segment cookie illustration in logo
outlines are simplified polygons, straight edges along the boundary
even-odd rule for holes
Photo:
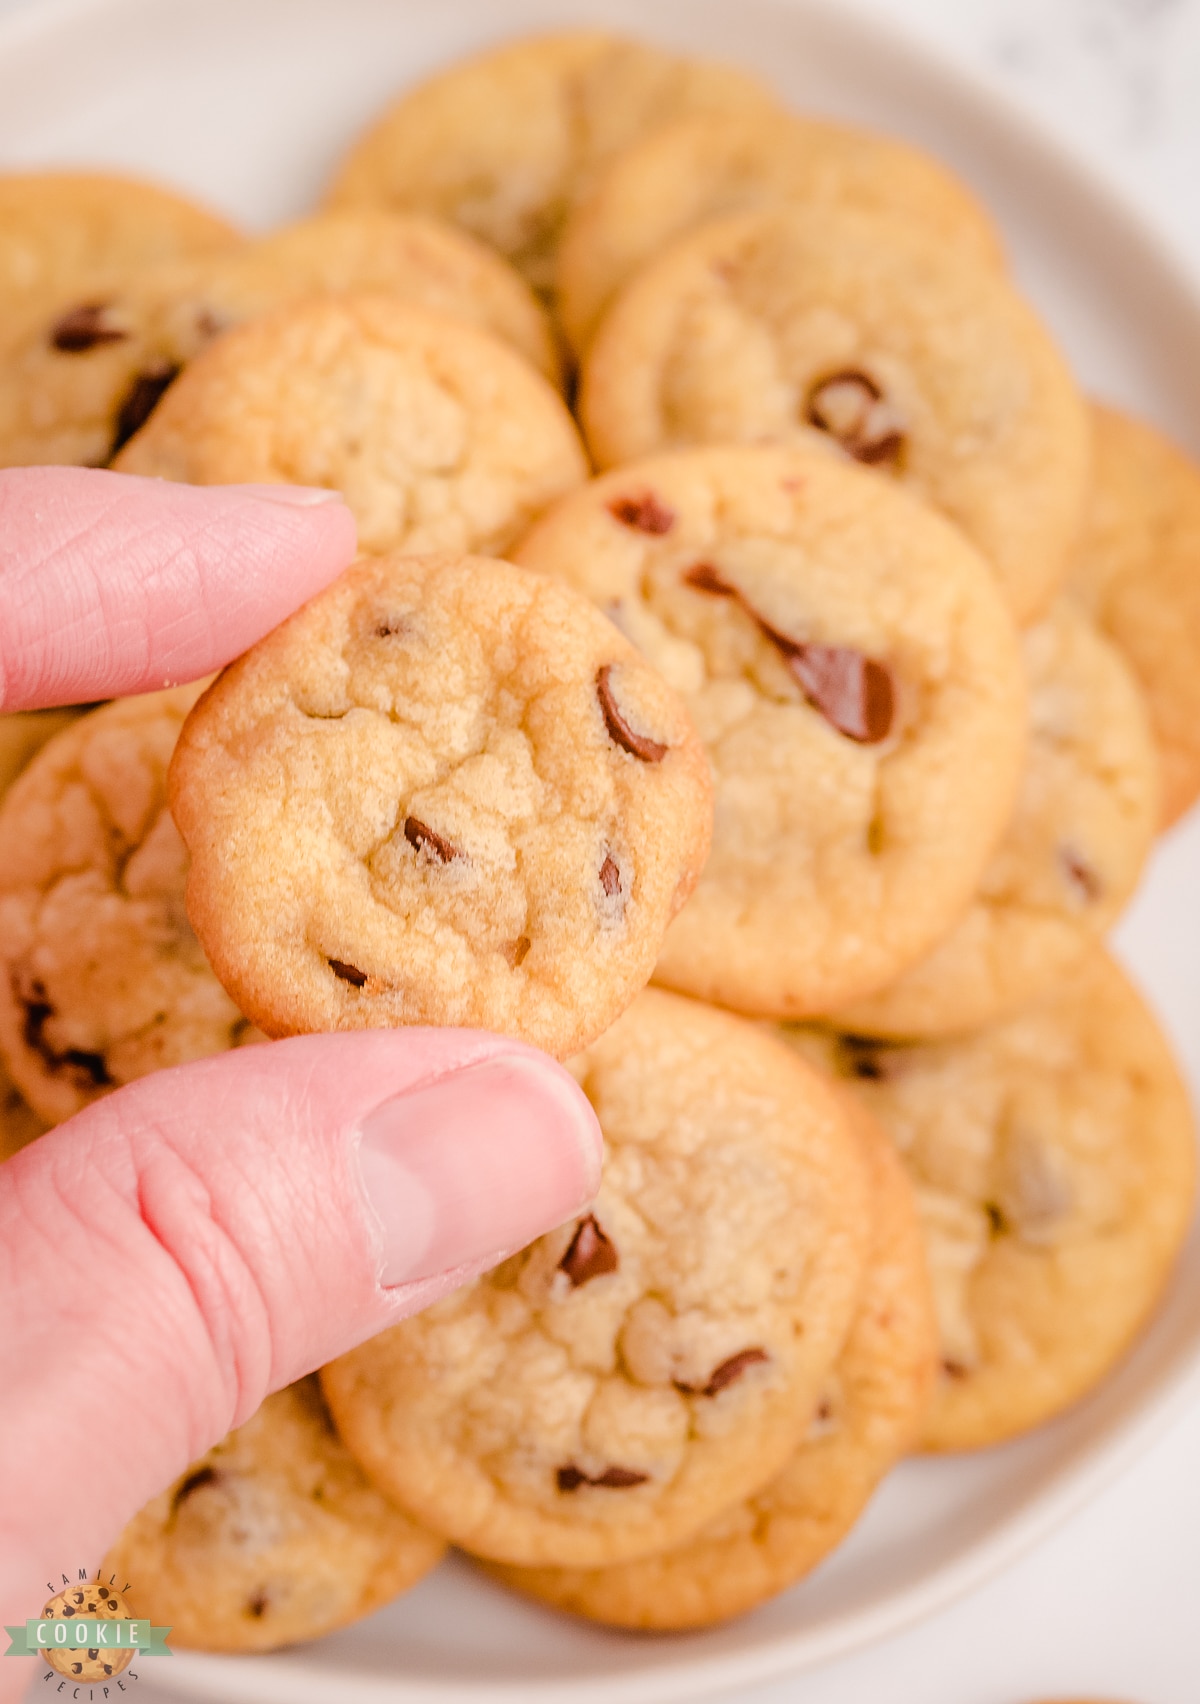
[[[83,1582],[58,1593],[47,1602],[42,1611],[42,1620],[78,1618],[92,1620],[110,1620],[133,1619],[133,1614],[123,1594],[100,1582]],[[123,1672],[130,1664],[135,1654],[134,1649],[56,1646],[44,1648],[42,1653],[50,1667],[63,1676],[85,1682],[104,1681]]]

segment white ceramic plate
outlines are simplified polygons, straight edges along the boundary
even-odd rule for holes
[[[1133,214],[989,95],[869,22],[797,0],[297,0],[38,0],[0,25],[0,165],[91,162],[151,172],[203,195],[254,226],[304,211],[339,152],[367,117],[405,82],[487,40],[556,21],[597,20],[758,67],[804,109],[864,120],[932,147],[977,186],[1003,223],[1020,278],[1093,390],[1144,413],[1200,452],[1200,296]],[[1194,1239],[1164,1311],[1121,1372],[1080,1409],[1025,1441],[972,1458],[914,1461],[893,1474],[851,1540],[814,1578],[738,1624],[708,1634],[646,1639],[582,1626],[521,1603],[455,1562],[372,1620],[292,1654],[251,1660],[178,1656],[146,1678],[184,1696],[300,1704],[389,1704],[689,1700],[846,1654],[933,1611],[1013,1559],[1139,1453],[1180,1406],[1200,1393],[1200,1240]],[[1200,920],[1192,876],[1200,866],[1200,814],[1161,845],[1148,882],[1120,932],[1120,945],[1172,1030],[1194,1085],[1200,1085]]]

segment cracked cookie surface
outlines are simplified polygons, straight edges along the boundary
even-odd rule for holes
[[[1050,616],[1024,634],[1023,645],[1030,686],[1030,750],[1014,816],[982,879],[976,897],[946,939],[888,988],[835,1013],[831,1021],[851,1032],[913,1038],[965,1033],[991,1023],[1052,991],[1083,960],[1093,940],[1111,927],[1130,898],[1153,844],[1159,818],[1158,757],[1142,695],[1121,656],[1066,599],[1060,599]]]
[[[1200,468],[1153,428],[1099,405],[1094,410],[1096,448],[1093,481],[1084,528],[1068,582],[1069,590],[1125,655],[1145,693],[1162,761],[1164,826],[1176,821],[1200,795],[1200,630]]]
[[[264,1651],[321,1635],[363,1617],[414,1584],[440,1562],[446,1545],[382,1497],[369,1483],[336,1433],[314,1376],[269,1396],[254,1416],[196,1462],[128,1524],[105,1559],[102,1570],[132,1581],[138,1616],[172,1626],[172,1643],[187,1648],[228,1651]]]
[[[925,1428],[924,1444],[935,1449],[973,1448],[1004,1440],[1052,1417],[1088,1392],[1125,1352],[1161,1296],[1191,1219],[1196,1162],[1195,1131],[1187,1093],[1165,1039],[1150,1011],[1113,961],[1097,946],[1055,997],[970,1038],[908,1046],[802,1030],[780,1032],[810,1058],[818,1057],[848,1080],[895,1141],[917,1191],[939,1319],[942,1373]]]
[[[515,1563],[597,1565],[643,1555],[681,1540],[780,1469],[804,1432],[852,1321],[869,1240],[869,1178],[837,1093],[765,1033],[727,1014],[651,990],[571,1067],[598,1114],[607,1144],[603,1182],[591,1212],[551,1233],[477,1281],[321,1370],[323,1383],[340,1432],[372,1478],[428,1524],[477,1554]]]
[[[667,923],[698,879],[710,833],[711,789],[703,750],[680,701],[621,635],[579,595],[508,563],[469,558],[366,558],[223,674],[189,718],[171,769],[171,806],[192,856],[187,909],[218,973],[247,1013],[271,1034],[422,1023],[477,1026],[520,1037],[561,1056],[583,1046],[611,1022],[649,978]]]
[[[687,117],[655,128],[617,154],[569,217],[559,250],[556,277],[559,312],[574,349],[582,352],[617,291],[667,244],[706,221],[784,202],[890,210],[930,230],[949,246],[996,267],[1003,263],[999,234],[985,210],[961,181],[932,157],[899,140],[857,128],[765,108],[710,117]]]
[[[848,1534],[884,1474],[917,1441],[937,1366],[937,1338],[923,1243],[911,1187],[889,1139],[860,1106],[856,1124],[871,1174],[871,1244],[853,1325],[841,1354],[826,1382],[807,1434],[780,1474],[762,1490],[721,1515],[681,1545],[656,1555],[602,1569],[521,1569],[492,1564],[489,1570],[505,1583],[560,1608],[602,1622],[639,1629],[668,1630],[703,1627],[745,1612],[803,1578]]]
[[[1066,363],[1033,312],[994,266],[981,265],[916,226],[880,212],[794,206],[713,222],[672,244],[630,281],[599,326],[584,363],[579,405],[587,440],[598,465],[607,467],[669,448],[701,443],[793,442],[815,427],[883,478],[900,483],[957,523],[987,558],[1017,619],[1032,620],[1047,606],[1066,572],[1083,512],[1090,453],[1090,418]]]
[[[196,484],[280,481],[341,491],[357,520],[360,548],[371,551],[501,551],[550,501],[586,478],[586,460],[572,420],[555,389],[509,347],[472,326],[385,296],[350,295],[301,303],[234,328],[208,347],[186,368],[113,463],[117,470]]]
[[[667,935],[655,979],[668,986],[757,1015],[810,1015],[883,985],[930,949],[966,905],[1009,816],[1025,748],[1025,697],[1016,633],[986,566],[961,535],[907,495],[824,452],[818,449],[713,448],[660,457],[614,471],[556,504],[515,549],[515,559],[576,586],[609,614],[683,698],[705,743],[717,790],[713,847],[697,891]]]
[[[553,281],[554,254],[565,216],[603,162],[651,127],[688,112],[718,113],[759,108],[773,97],[758,79],[727,64],[693,58],[602,32],[578,29],[514,41],[449,67],[401,96],[355,144],[343,162],[327,197],[328,205],[385,205],[419,210],[453,220],[503,253],[536,288],[548,291]]]
[[[166,806],[166,769],[183,720],[201,688],[195,686],[115,702],[78,719],[44,746],[0,804],[0,1050],[23,1096],[42,1118],[55,1124],[114,1087],[154,1071],[259,1039],[210,970],[184,911],[185,850]]]
[[[505,341],[555,384],[560,378],[559,358],[549,321],[525,284],[498,256],[460,230],[420,216],[353,208],[300,221],[230,253],[134,271],[102,293],[92,289],[79,301],[42,303],[0,341],[0,465],[106,464],[145,422],[182,369],[221,332],[274,310],[316,296],[366,291],[382,293],[472,324]]]

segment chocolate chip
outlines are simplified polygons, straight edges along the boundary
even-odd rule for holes
[[[859,743],[877,744],[889,735],[894,717],[895,695],[891,672],[881,663],[852,648],[804,642],[791,638],[762,617],[738,588],[727,581],[713,565],[704,563],[693,566],[683,576],[684,584],[708,594],[734,598],[780,652],[787,667],[803,693],[837,732]]]
[[[339,960],[331,958],[327,961],[332,972],[341,980],[357,988],[363,987],[368,979],[367,973],[363,972],[353,965]]]
[[[941,1364],[944,1375],[955,1381],[965,1380],[969,1375],[969,1369],[961,1363],[952,1359],[943,1359]]]
[[[110,457],[114,457],[148,420],[162,397],[182,370],[178,364],[160,363],[135,376],[117,411]]]
[[[259,1590],[247,1603],[246,1608],[249,1615],[255,1618],[261,1618],[267,1609],[269,1600],[265,1590]]]
[[[649,1475],[640,1471],[618,1466],[607,1467],[599,1476],[591,1477],[573,1464],[558,1468],[556,1475],[557,1488],[563,1492],[573,1492],[585,1484],[590,1486],[619,1489],[629,1488],[648,1482]]]
[[[435,861],[445,864],[461,857],[462,853],[449,841],[415,817],[409,815],[404,822],[404,836],[418,853],[425,852]]]
[[[112,1082],[104,1056],[99,1053],[77,1048],[55,1050],[45,1033],[46,1024],[55,1014],[55,1008],[47,999],[44,985],[35,981],[27,995],[17,987],[14,978],[14,993],[24,1009],[23,1037],[26,1045],[41,1058],[50,1073],[67,1079],[83,1090],[111,1086]]]
[[[810,389],[806,407],[806,418],[810,423],[834,437],[851,456],[868,465],[898,464],[902,456],[904,441],[898,417],[876,382],[868,374],[856,369],[844,369],[818,380]]]
[[[1070,847],[1060,847],[1058,853],[1060,863],[1067,878],[1085,902],[1092,903],[1099,899],[1104,889],[1097,873]]]
[[[674,525],[677,516],[670,508],[663,504],[650,491],[640,495],[614,498],[608,505],[609,511],[617,521],[626,526],[656,536],[666,535]]]
[[[88,1658],[94,1661],[99,1657],[99,1648],[93,1649],[89,1648],[87,1651]]]
[[[618,1270],[619,1261],[614,1245],[601,1228],[594,1216],[590,1214],[581,1220],[567,1249],[559,1263],[559,1270],[564,1272],[576,1289],[596,1277]]]
[[[656,765],[665,757],[669,747],[633,730],[618,709],[613,695],[610,680],[613,665],[606,664],[599,669],[596,680],[596,689],[607,730],[613,742],[638,760]]]
[[[885,1050],[883,1044],[871,1038],[847,1034],[837,1038],[838,1068],[843,1074],[870,1081],[886,1081],[893,1075],[893,1056]]]
[[[599,877],[602,888],[607,897],[612,898],[621,893],[621,882],[620,869],[611,854],[606,854],[604,861],[600,869]]]
[[[1005,1216],[997,1204],[989,1201],[984,1203],[984,1210],[988,1218],[990,1231],[993,1236],[997,1236],[1003,1234],[1007,1227]]]
[[[195,1492],[217,1481],[219,1477],[216,1470],[210,1465],[204,1465],[187,1475],[176,1490],[172,1499],[172,1511],[177,1510],[182,1503]]]
[[[528,936],[522,935],[502,949],[505,957],[512,968],[517,968],[522,964],[530,949],[532,943]]]
[[[50,336],[51,345],[60,352],[72,354],[86,352],[98,346],[126,340],[130,333],[112,321],[110,305],[102,303],[86,303],[68,311],[53,326]]]
[[[714,1397],[741,1377],[749,1366],[769,1362],[771,1356],[761,1347],[751,1347],[730,1357],[715,1369],[704,1386],[691,1386],[676,1380],[676,1388],[687,1394]]]

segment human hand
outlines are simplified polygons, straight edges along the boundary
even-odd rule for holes
[[[417,1029],[298,1037],[161,1072],[117,1090],[0,1165],[0,1623],[35,1616],[62,1573],[95,1566],[121,1527],[148,1499],[258,1407],[264,1397],[453,1288],[580,1210],[598,1188],[601,1138],[588,1102],[565,1070],[530,1047],[481,1032]],[[185,488],[88,469],[0,471],[0,710],[14,710],[135,693],[198,678],[228,662],[338,575],[354,555],[354,521],[335,496],[287,487]],[[31,1677],[24,1664],[0,1664],[0,1699],[17,1696]]]

